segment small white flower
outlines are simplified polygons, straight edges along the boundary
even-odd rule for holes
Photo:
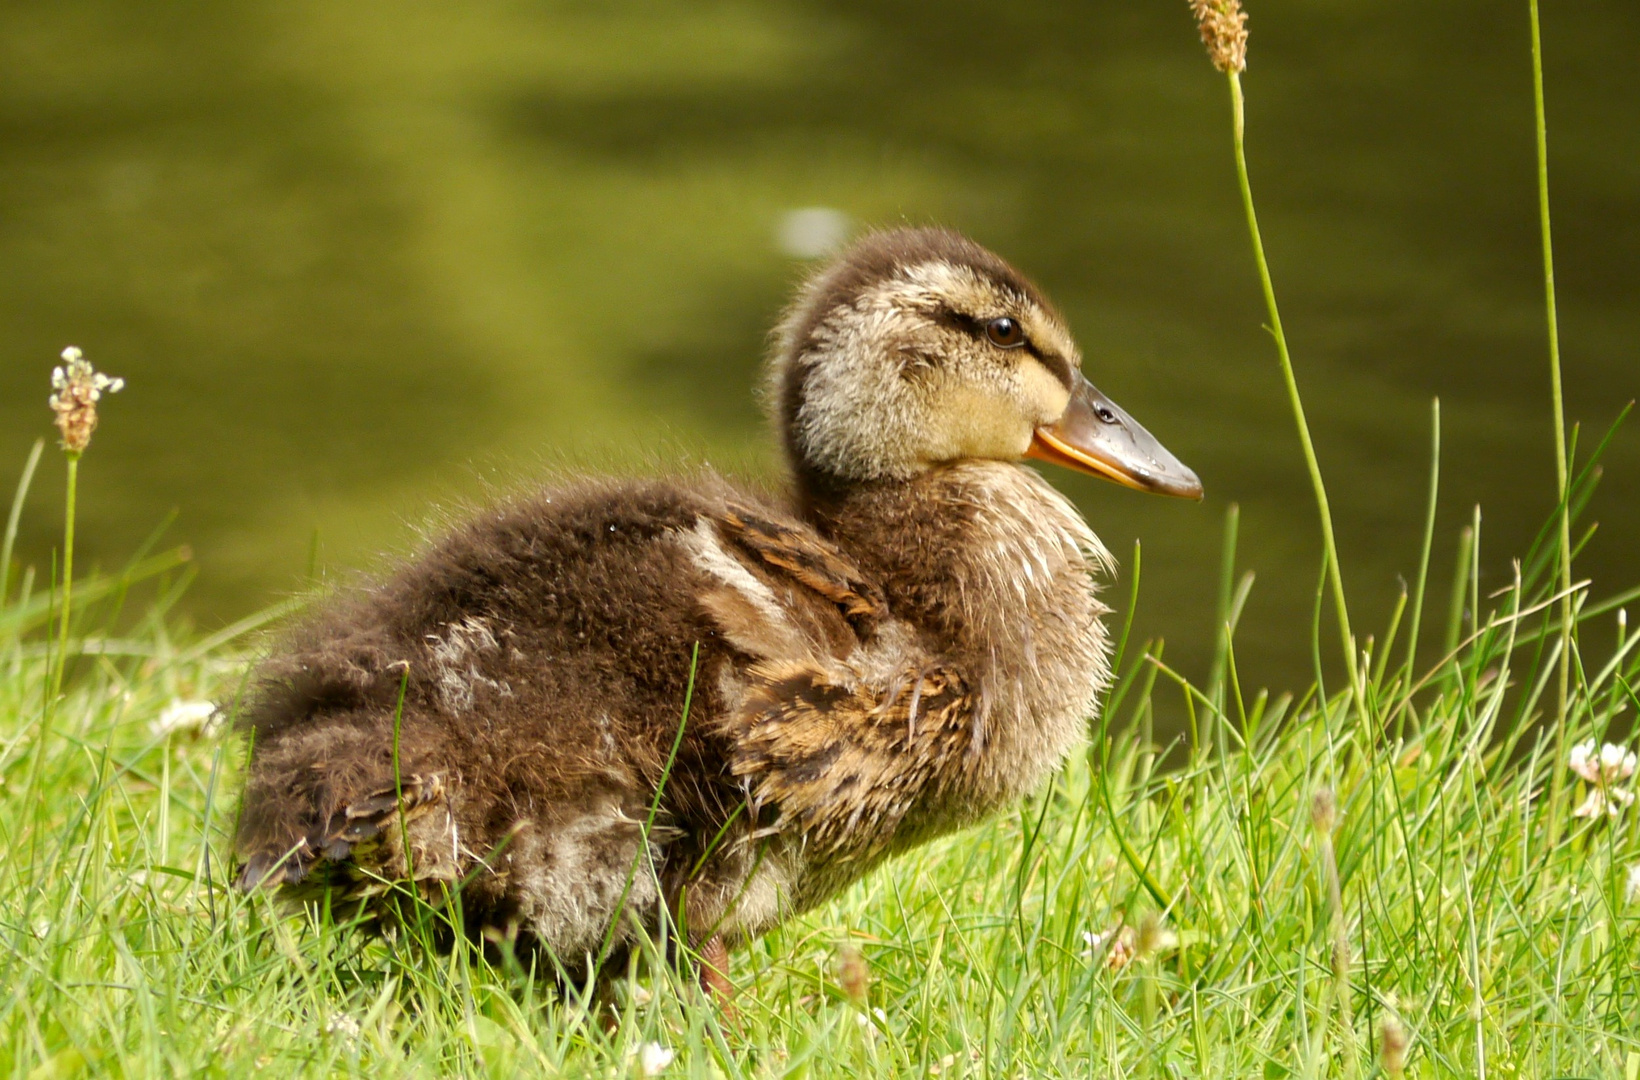
[[[1584,779],[1592,782],[1596,779],[1598,774],[1590,762],[1590,758],[1595,754],[1595,740],[1587,740],[1574,745],[1570,752],[1568,764],[1572,771]]]
[[[211,701],[174,699],[149,725],[150,732],[156,737],[177,734],[193,734],[212,735],[219,724],[216,707]]]
[[[1631,867],[1628,876],[1626,888],[1626,899],[1631,902],[1640,901],[1640,862]]]
[[[1615,817],[1634,802],[1636,797],[1633,792],[1622,790],[1608,790],[1600,786],[1592,786],[1583,801],[1573,812],[1574,816],[1580,818],[1597,818],[1603,814],[1609,817]]]
[[[645,1042],[638,1052],[640,1070],[645,1077],[659,1076],[675,1059],[675,1050],[655,1042]]]
[[[949,1069],[959,1061],[959,1055],[955,1053],[950,1053],[943,1056],[939,1061],[930,1063],[928,1070],[931,1075],[941,1075],[945,1070]],[[970,1049],[967,1056],[969,1061],[976,1066],[983,1061],[983,1054],[978,1049]]]
[[[1603,774],[1623,778],[1633,775],[1636,769],[1637,759],[1635,752],[1625,751],[1623,747],[1608,742],[1601,748],[1600,761]]]
[[[1607,784],[1626,779],[1634,774],[1640,761],[1635,753],[1613,743],[1606,743],[1597,750],[1595,741],[1591,739],[1575,745],[1569,755],[1569,766],[1579,777],[1592,784]]]
[[[324,1030],[327,1035],[339,1036],[343,1039],[349,1041],[357,1039],[361,1030],[358,1020],[347,1013],[338,1013],[332,1015],[326,1022]]]
[[[1574,773],[1591,786],[1588,795],[1574,811],[1574,816],[1585,818],[1617,815],[1636,801],[1633,791],[1618,789],[1616,785],[1634,775],[1637,767],[1637,754],[1616,744],[1607,743],[1597,749],[1595,741],[1591,739],[1575,745],[1569,754],[1568,765]]]
[[[47,937],[51,929],[51,922],[43,917],[35,919],[31,928],[37,939],[43,939]]]

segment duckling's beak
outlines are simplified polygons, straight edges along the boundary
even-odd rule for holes
[[[1196,474],[1162,446],[1155,437],[1078,373],[1077,382],[1064,416],[1055,423],[1037,428],[1026,456],[1102,477],[1132,489],[1197,500],[1201,499],[1204,491]]]

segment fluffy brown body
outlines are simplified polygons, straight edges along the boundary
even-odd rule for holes
[[[770,498],[711,475],[647,482],[586,482],[522,499],[475,517],[384,582],[338,598],[290,635],[261,667],[244,722],[255,734],[238,838],[243,883],[392,918],[391,883],[409,879],[435,904],[459,887],[468,934],[546,951],[575,978],[671,924],[693,943],[740,942],[825,899],[891,854],[982,818],[1038,786],[1078,741],[1108,673],[1096,579],[1109,558],[1072,505],[1018,460],[1033,429],[1063,414],[1080,358],[1051,307],[1003,261],[950,232],[877,233],[808,285],[786,320],[770,376],[775,418],[793,467],[790,494]],[[1024,326],[1033,354],[990,344],[971,325],[1001,309]]]

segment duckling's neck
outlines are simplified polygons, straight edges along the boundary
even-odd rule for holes
[[[1011,463],[975,460],[941,466],[908,481],[851,486],[812,497],[807,508],[812,521],[883,586],[893,617],[916,628],[930,651],[958,665],[974,684],[973,761],[978,813],[1036,787],[1080,739],[1108,677],[1107,636],[1101,618],[1108,610],[1096,597],[1098,572],[1112,569],[1109,554],[1072,505],[1033,471]]]

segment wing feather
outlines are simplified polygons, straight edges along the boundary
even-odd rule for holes
[[[949,667],[935,665],[904,673],[886,687],[851,678],[844,673],[800,662],[765,662],[753,666],[749,689],[730,725],[735,748],[731,768],[746,786],[754,807],[773,816],[771,829],[800,833],[816,853],[847,859],[871,858],[889,846],[914,807],[939,791],[970,739],[971,697],[965,679]]]

